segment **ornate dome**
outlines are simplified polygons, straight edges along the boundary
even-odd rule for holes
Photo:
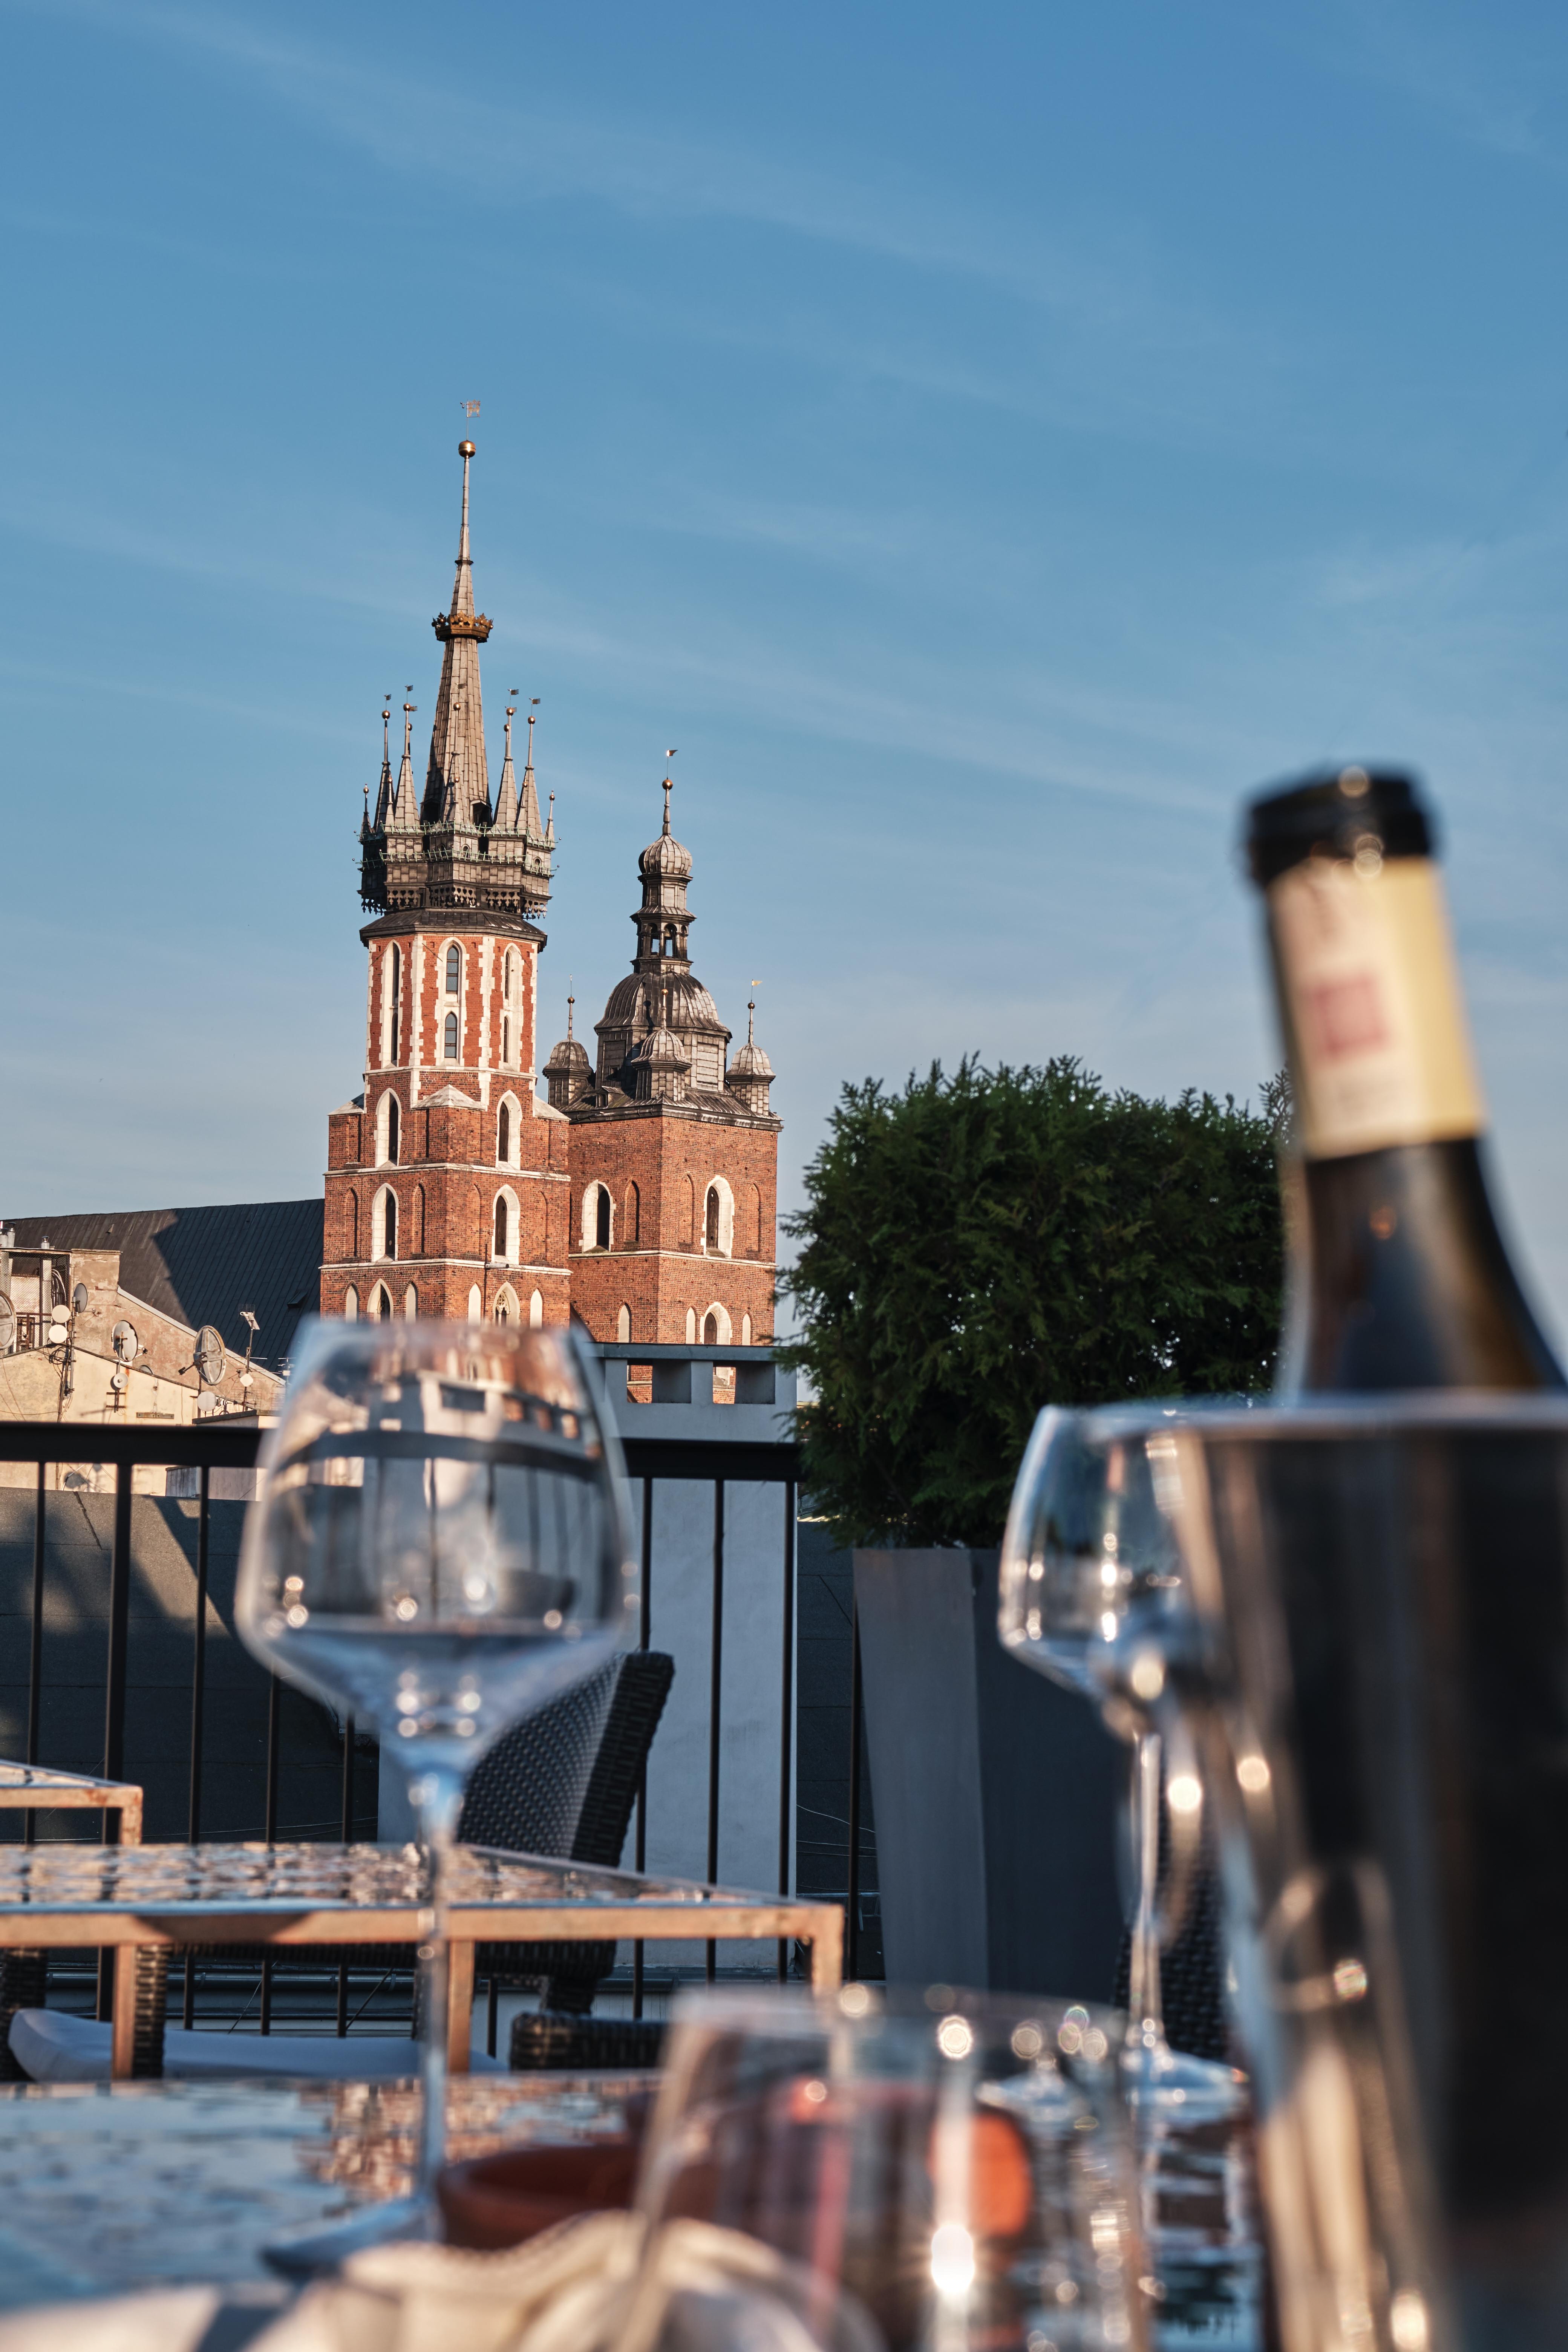
[[[675,973],[661,983],[667,993],[670,1025],[685,1030],[707,1028],[722,1033],[723,1026],[710,992],[691,975]],[[633,971],[617,983],[607,1001],[601,1025],[631,1026],[640,1018],[654,1018],[654,983],[644,974]]]
[[[588,1074],[591,1070],[589,1056],[580,1042],[569,1037],[555,1045],[543,1067],[545,1076],[572,1073]]]
[[[770,1060],[764,1050],[759,1047],[750,1039],[733,1056],[729,1065],[730,1075],[771,1078],[774,1076]]]
[[[664,781],[665,806],[661,835],[641,852],[638,862],[639,872],[645,879],[658,877],[687,881],[691,877],[693,861],[690,853],[671,835],[668,801],[673,781],[667,777]]]

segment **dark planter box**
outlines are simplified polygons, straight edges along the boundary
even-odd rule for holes
[[[937,1983],[1110,2001],[1124,1916],[1116,1871],[1117,1811],[1126,1789],[1125,1750],[1105,1731],[1090,1704],[1024,1666],[1003,1649],[996,1635],[998,1554],[953,1550],[856,1551],[855,1591],[859,1621],[866,1733],[875,1820],[886,1969],[889,1983]]]

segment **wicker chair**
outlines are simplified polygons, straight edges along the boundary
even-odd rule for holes
[[[621,1656],[499,1739],[476,1767],[458,1826],[462,1842],[612,1867],[618,1866],[647,1754],[673,1680],[674,1661],[662,1652],[635,1652]],[[541,2011],[515,2020],[510,2063],[518,2069],[647,2067],[658,2063],[663,2028],[650,2021],[594,2019],[590,2013],[599,1984],[616,1964],[614,1940],[479,1945],[475,1974],[514,1985],[542,1985]],[[185,1958],[256,1968],[269,1960],[274,1982],[291,1969],[408,1968],[409,1946],[346,1944],[299,1948],[225,1945],[190,1947]],[[133,2074],[162,2076],[169,1954],[150,1947],[139,1955]],[[14,2068],[5,2036],[16,2008],[42,2006],[42,1954],[9,1954],[0,1964],[0,2051]]]

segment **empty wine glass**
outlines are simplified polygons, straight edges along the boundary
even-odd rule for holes
[[[1172,2050],[1163,2032],[1161,1991],[1160,1823],[1162,1784],[1173,1832],[1172,1909],[1179,1925],[1197,1853],[1204,1790],[1190,1757],[1180,1757],[1166,1778],[1164,1744],[1150,1712],[1165,1690],[1169,1669],[1194,1638],[1174,1538],[1158,1501],[1144,1422],[1129,1416],[1089,1415],[1049,1408],[1038,1417],[1015,1489],[1001,1559],[999,1629],[1004,1643],[1026,1663],[1094,1700],[1111,1728],[1132,1744],[1137,1897],[1131,1929],[1128,2031],[1121,2061],[1127,2095],[1139,2106],[1226,2111],[1236,2105],[1240,2079],[1235,2068]]]
[[[360,2218],[354,2235],[416,2233],[434,2225],[433,2183],[444,2154],[447,2056],[447,1870],[468,1773],[496,1735],[592,1674],[635,1633],[637,1594],[621,1495],[622,1463],[613,1424],[599,1404],[591,1361],[567,1329],[391,1321],[315,1324],[298,1357],[279,1419],[261,1448],[262,1491],[247,1521],[237,1594],[236,1624],[250,1651],[279,1675],[377,1731],[384,1752],[403,1766],[429,1865],[421,1951],[423,2119],[416,2198]]]
[[[1136,2162],[1118,2092],[1110,2022],[1079,2007],[952,1992],[886,1994],[858,1982],[829,1994],[705,1990],[679,1999],[637,2196],[644,2230],[639,2268],[615,2340],[616,2352],[899,2352],[1104,2351],[1148,2341],[1149,2265],[1140,2222]]]

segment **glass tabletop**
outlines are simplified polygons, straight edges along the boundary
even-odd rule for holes
[[[0,2310],[153,2285],[209,2284],[245,2290],[272,2279],[258,2252],[263,2241],[336,2219],[363,2202],[401,2193],[408,2187],[418,2125],[420,2094],[415,2083],[176,2082],[79,2085],[0,2085]],[[449,2085],[449,2148],[454,2160],[529,2142],[573,2145],[619,2131],[626,2096],[648,2086],[647,2075],[458,2077]]]
[[[416,1847],[375,1844],[153,1844],[99,1847],[58,1841],[33,1846],[0,1845],[0,1915],[26,1910],[151,1912],[189,1905],[209,1911],[248,1911],[263,1906],[297,1910],[417,1910],[426,1898],[424,1860]],[[645,1905],[778,1904],[786,1898],[731,1892],[689,1882],[463,1846],[453,1852],[450,1901],[453,1909]]]
[[[420,2100],[415,2084],[248,2082],[0,2086],[0,2311],[152,2286],[216,2285],[236,2302],[278,2291],[258,2252],[263,2241],[334,2220],[366,2200],[402,2193],[409,2181]],[[1262,2261],[1257,2222],[1251,2123],[1246,2116],[1218,2125],[1164,2121],[1148,2151],[1152,2261],[1160,2289],[1153,2334],[1157,2352],[1262,2352]],[[626,2101],[656,2078],[628,2074],[456,2078],[449,2086],[449,2143],[455,2159],[522,2144],[577,2145],[620,2131]]]

